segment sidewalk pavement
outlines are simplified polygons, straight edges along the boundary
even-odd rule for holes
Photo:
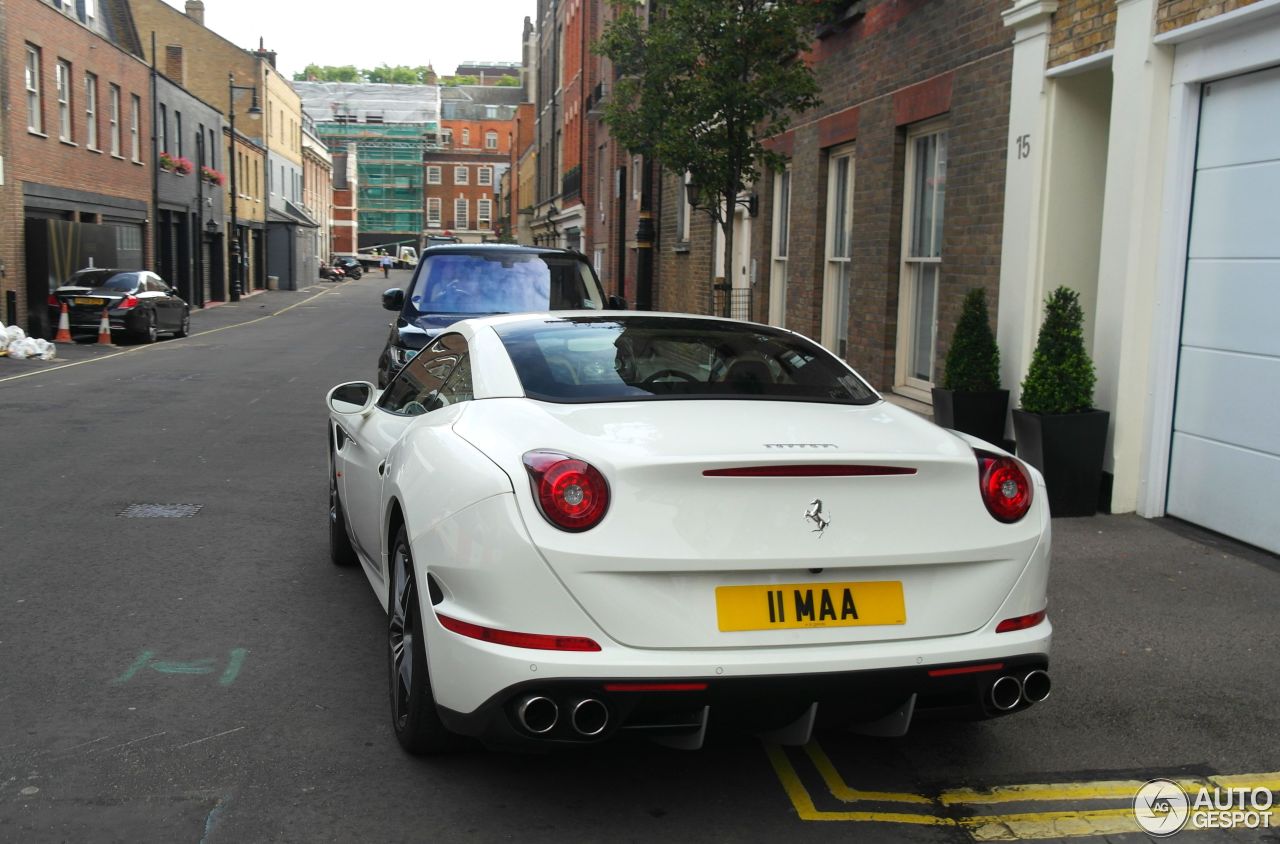
[[[244,322],[266,314],[273,313],[325,290],[337,288],[341,283],[318,281],[297,290],[263,290],[244,295],[239,302],[214,303],[207,308],[191,310],[191,333],[195,334]],[[96,344],[96,335],[83,335],[77,338],[79,342],[56,344],[56,358],[47,361],[35,359],[14,360],[7,357],[0,357],[0,381],[12,376],[28,374],[43,369],[54,368],[112,354],[145,344],[116,332],[111,346]],[[163,338],[157,342],[166,342],[168,338]]]

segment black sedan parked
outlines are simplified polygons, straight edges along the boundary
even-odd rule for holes
[[[55,290],[48,299],[56,325],[63,303],[67,305],[72,334],[98,333],[102,314],[105,308],[112,332],[124,332],[144,342],[154,342],[161,333],[182,337],[190,332],[190,306],[154,272],[92,268],[77,271],[70,281]]]

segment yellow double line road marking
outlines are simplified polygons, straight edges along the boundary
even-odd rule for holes
[[[805,752],[832,797],[843,803],[898,804],[902,810],[820,810],[783,748],[769,744],[765,748],[772,767],[799,817],[805,821],[832,822],[869,822],[962,828],[978,841],[1001,841],[1101,835],[1140,832],[1130,804],[1119,808],[1089,808],[983,814],[969,817],[951,816],[956,808],[1005,804],[1050,803],[1131,800],[1145,781],[1125,780],[1003,786],[980,790],[962,788],[945,790],[935,798],[915,793],[868,791],[850,788],[820,745],[815,741],[805,746]],[[1262,789],[1280,792],[1280,772],[1176,780],[1177,784],[1191,795],[1203,787]],[[1270,811],[1273,826],[1280,822],[1280,807]]]

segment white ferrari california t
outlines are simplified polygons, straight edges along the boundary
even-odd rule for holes
[[[1017,711],[1048,697],[1051,626],[1045,615],[1051,525],[1042,477],[1035,470],[991,444],[943,429],[884,400],[844,362],[799,334],[768,326],[705,317],[597,311],[495,316],[458,322],[435,339],[380,392],[369,382],[342,383],[329,393],[330,541],[334,563],[361,566],[388,614],[387,653],[394,732],[405,749],[438,753],[470,735],[491,745],[587,743],[630,734],[693,749],[720,727],[753,730],[782,743],[806,743],[815,728],[847,728],[878,735],[900,735],[925,710],[983,719]]]

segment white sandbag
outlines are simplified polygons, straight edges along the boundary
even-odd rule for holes
[[[32,357],[38,357],[42,360],[53,360],[56,354],[56,347],[54,343],[38,338],[29,338],[28,342],[33,345],[33,350]]]
[[[18,360],[27,359],[30,355],[27,344],[27,340],[23,339],[9,344],[7,351],[10,358]]]

